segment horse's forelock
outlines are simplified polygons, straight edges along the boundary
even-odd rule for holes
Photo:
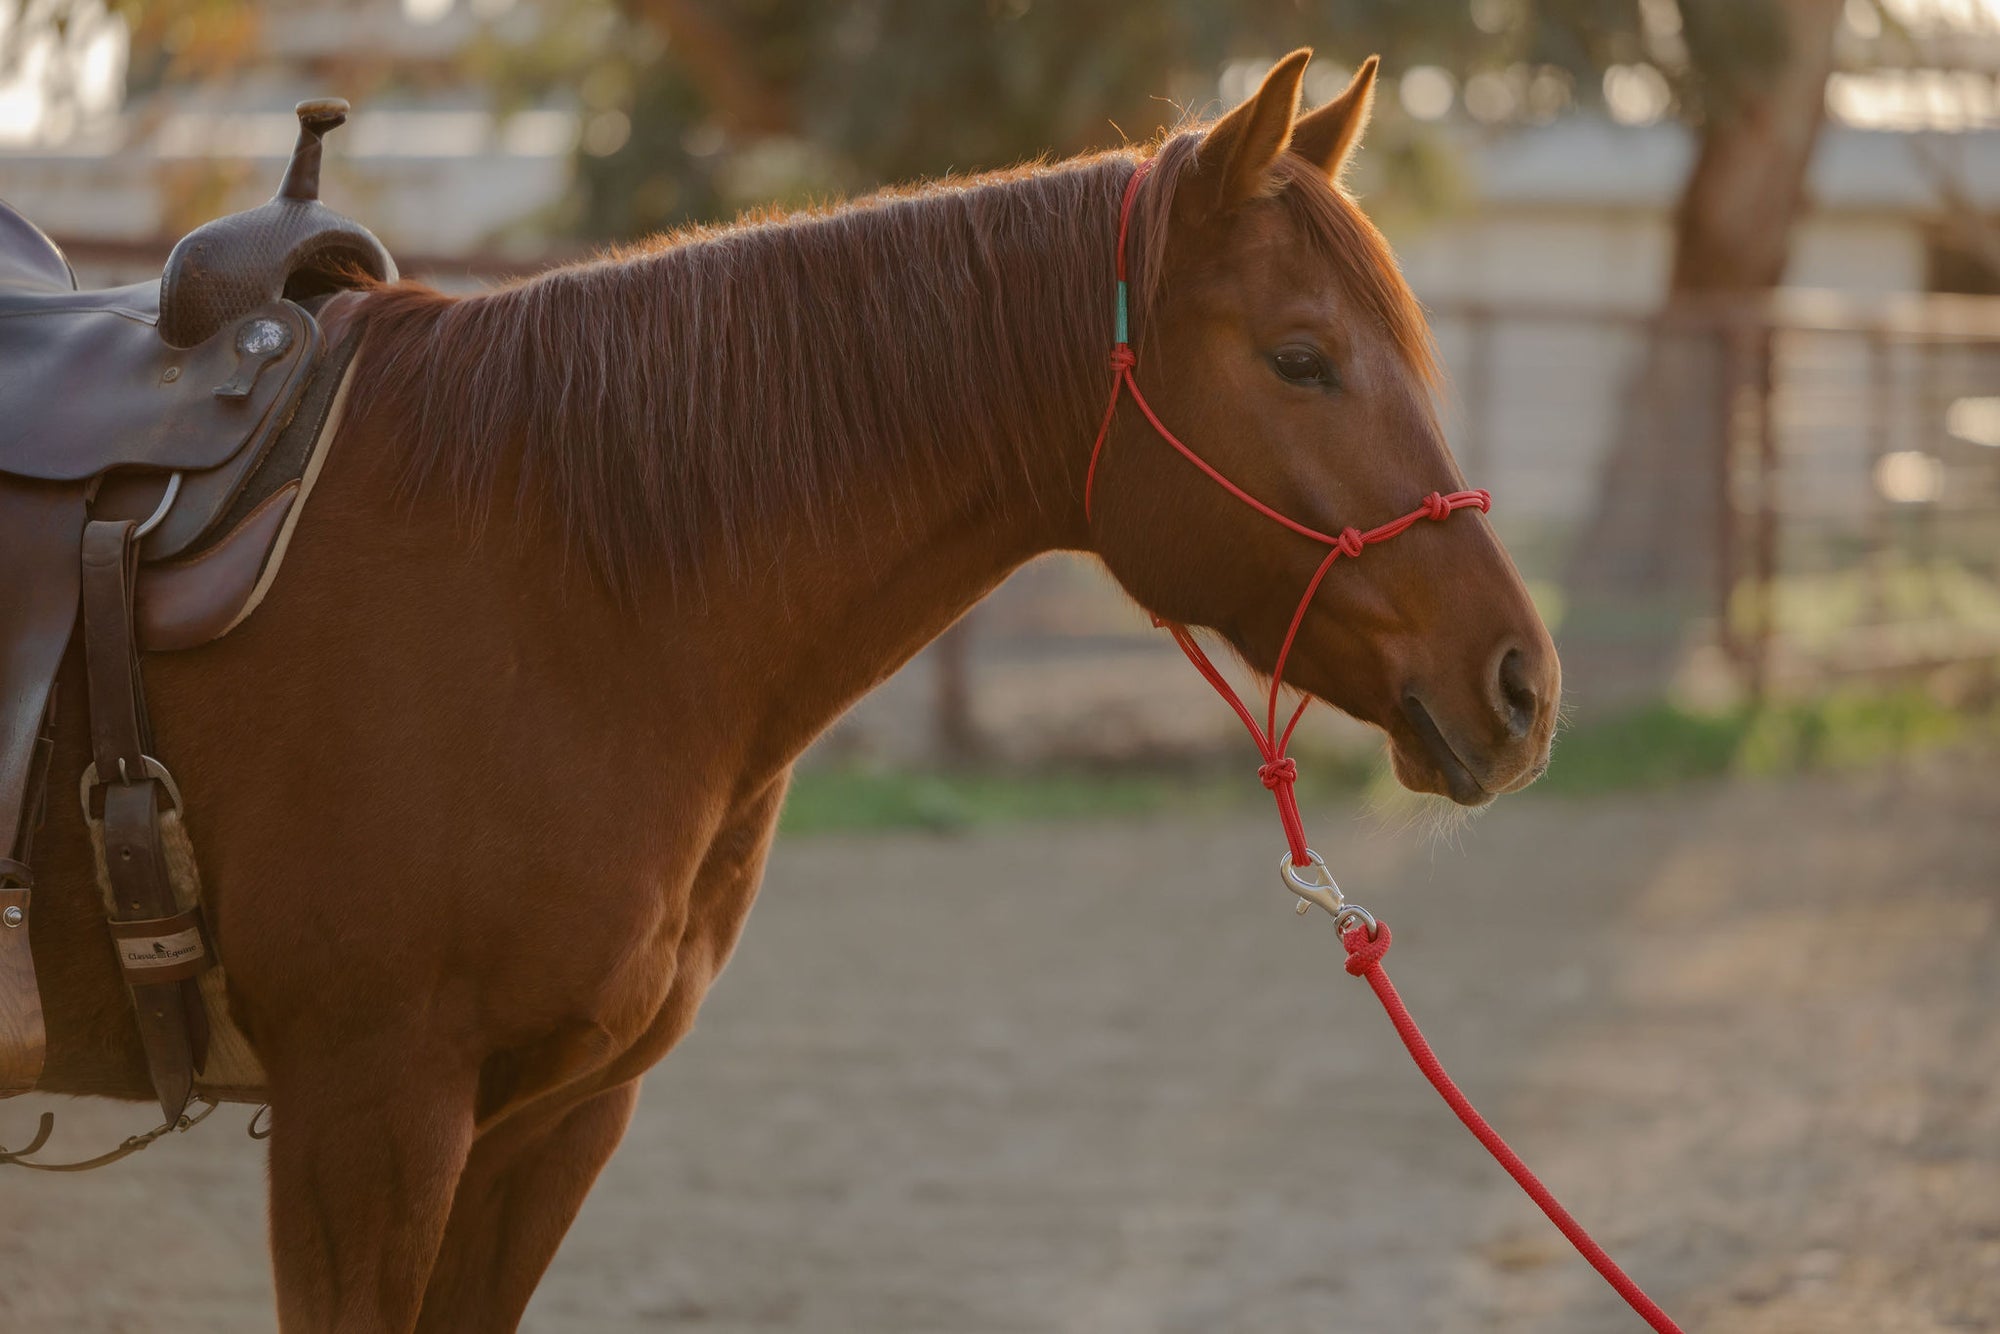
[[[1328,179],[1319,167],[1288,153],[1277,162],[1277,194],[1299,233],[1335,268],[1348,295],[1385,332],[1406,364],[1427,388],[1435,389],[1443,378],[1429,323],[1384,237],[1348,194]],[[1156,305],[1167,280],[1166,253],[1176,192],[1188,174],[1200,168],[1201,129],[1177,133],[1160,146],[1153,173],[1136,206],[1131,246],[1138,334],[1142,342],[1152,324],[1143,318]]]

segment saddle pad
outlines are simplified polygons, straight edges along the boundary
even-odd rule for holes
[[[215,525],[222,535],[188,557],[143,566],[137,585],[137,627],[143,649],[169,651],[195,647],[221,637],[253,613],[272,585],[339,426],[353,372],[356,341],[351,338],[322,362],[285,429],[261,461],[229,513]]]

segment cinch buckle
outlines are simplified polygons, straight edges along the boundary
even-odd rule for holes
[[[143,772],[136,778],[127,773],[123,758],[119,762],[120,772],[116,779],[99,780],[97,765],[93,760],[83,772],[79,785],[79,796],[86,822],[95,821],[91,797],[96,789],[113,781],[128,783],[145,779],[155,779],[161,782],[175,810],[182,810],[182,798],[176,782],[165,766],[152,757],[141,755]]]

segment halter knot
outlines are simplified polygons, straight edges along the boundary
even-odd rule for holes
[[[1438,492],[1434,491],[1423,497],[1422,508],[1425,517],[1433,521],[1441,521],[1449,518],[1453,511],[1451,504]]]
[[[1342,529],[1333,545],[1343,555],[1349,558],[1357,558],[1362,554],[1366,544],[1363,534],[1352,526]]]
[[[1136,355],[1128,344],[1120,343],[1115,346],[1110,355],[1110,364],[1116,373],[1122,374],[1136,366]]]
[[[1258,775],[1263,785],[1267,790],[1276,791],[1282,786],[1288,786],[1296,782],[1298,774],[1296,763],[1292,758],[1283,756],[1265,763],[1258,768]]]
[[[1381,961],[1390,949],[1391,933],[1387,923],[1377,922],[1377,935],[1372,940],[1363,926],[1357,925],[1342,935],[1342,942],[1348,953],[1344,968],[1351,975],[1360,977],[1379,968]]]

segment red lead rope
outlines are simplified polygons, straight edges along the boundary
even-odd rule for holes
[[[1308,846],[1295,795],[1296,764],[1285,752],[1310,699],[1302,699],[1281,732],[1276,721],[1285,666],[1305,615],[1327,573],[1340,557],[1359,558],[1367,546],[1397,537],[1421,520],[1444,521],[1460,508],[1490,509],[1490,494],[1482,489],[1428,494],[1419,508],[1365,532],[1349,527],[1330,535],[1286,516],[1245,491],[1178,439],[1155,414],[1133,377],[1137,361],[1128,338],[1126,245],[1131,211],[1139,187],[1153,163],[1141,162],[1127,185],[1121,205],[1117,243],[1117,335],[1111,359],[1115,382],[1089,459],[1084,496],[1086,517],[1091,513],[1096,473],[1122,395],[1128,393],[1152,428],[1173,449],[1231,495],[1264,516],[1330,549],[1308,582],[1290,622],[1273,669],[1265,717],[1261,724],[1183,625],[1159,620],[1194,666],[1244,723],[1262,758],[1258,776],[1276,800],[1293,867],[1306,868],[1316,859]],[[1444,1069],[1381,965],[1393,938],[1386,923],[1343,929],[1347,972],[1367,980],[1416,1065],[1470,1131],[1602,1277],[1657,1334],[1683,1334],[1679,1327],[1599,1246],[1473,1106]]]
[[[1343,935],[1348,973],[1366,978],[1417,1066],[1461,1121],[1588,1262],[1647,1324],[1659,1334],[1683,1334],[1679,1327],[1583,1228],[1470,1102],[1442,1066],[1380,963],[1392,942],[1388,924],[1379,922],[1373,939],[1363,927],[1354,927]]]

